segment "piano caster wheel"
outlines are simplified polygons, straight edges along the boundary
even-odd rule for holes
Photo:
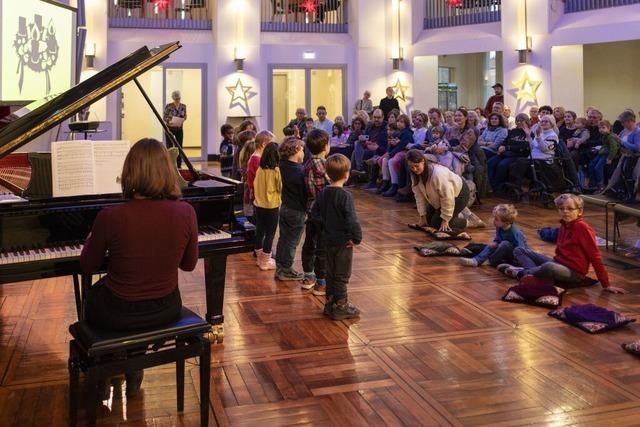
[[[223,325],[213,325],[211,335],[211,342],[219,344],[223,343],[224,337]]]

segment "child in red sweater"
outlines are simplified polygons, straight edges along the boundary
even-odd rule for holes
[[[554,259],[526,248],[515,248],[514,255],[521,267],[517,267],[506,264],[499,265],[497,269],[512,277],[519,279],[526,275],[532,275],[539,278],[546,278],[569,283],[581,283],[587,274],[590,265],[593,265],[597,277],[604,290],[613,293],[626,293],[624,289],[618,287],[610,286],[608,275],[603,263],[601,255],[596,245],[595,234],[590,225],[585,222],[582,216],[583,212],[584,202],[581,197],[573,194],[563,194],[557,197],[554,201],[561,215],[561,225],[557,240],[556,252]]]

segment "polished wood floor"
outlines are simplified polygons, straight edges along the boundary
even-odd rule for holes
[[[270,426],[275,425],[617,425],[640,425],[640,360],[622,351],[619,344],[640,338],[640,324],[594,337],[546,316],[545,309],[501,302],[500,298],[512,282],[489,267],[474,269],[459,266],[455,258],[420,258],[412,246],[428,241],[424,235],[405,227],[415,216],[414,208],[354,190],[365,237],[356,251],[349,298],[363,310],[358,321],[331,322],[321,316],[322,299],[300,290],[296,283],[275,282],[272,272],[259,272],[250,254],[230,257],[227,275],[225,341],[213,347],[210,404],[212,419],[220,425]],[[67,421],[67,326],[75,320],[72,285],[68,277],[0,286],[0,426],[66,425]],[[100,425],[199,425],[196,360],[187,366],[185,413],[176,414],[174,369],[170,366],[147,370],[141,397],[128,401],[116,394],[100,408]],[[631,291],[629,295],[611,295],[594,288],[569,291],[565,304],[591,302],[640,318],[640,264],[629,264],[629,259],[605,255],[614,283]],[[551,253],[554,247],[536,238],[536,228],[557,223],[555,211],[520,204],[520,223],[533,247]],[[201,264],[193,273],[182,273],[180,286],[185,305],[204,312],[203,268]],[[585,216],[602,232],[604,212],[590,207]],[[475,242],[488,241],[493,229],[471,230]],[[474,211],[488,220],[494,200],[487,200]],[[639,233],[632,224],[625,233]]]

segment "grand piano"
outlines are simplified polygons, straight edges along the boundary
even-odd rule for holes
[[[83,294],[91,284],[92,277],[81,273],[79,258],[84,240],[90,231],[96,216],[102,208],[125,202],[120,194],[110,194],[64,197],[51,197],[51,166],[50,153],[15,153],[16,150],[130,81],[134,81],[147,101],[151,111],[163,126],[167,139],[182,158],[187,169],[178,171],[184,180],[183,199],[195,208],[199,229],[199,256],[204,259],[206,303],[206,320],[213,325],[215,341],[222,342],[223,306],[227,255],[251,251],[254,244],[254,227],[241,217],[235,217],[234,203],[240,182],[195,170],[144,91],[136,77],[165,60],[181,46],[177,41],[154,49],[142,47],[128,56],[62,94],[30,105],[14,114],[0,131],[0,186],[10,191],[0,195],[0,284],[62,276],[72,276],[79,319],[84,317]],[[106,258],[103,271],[108,263]]]

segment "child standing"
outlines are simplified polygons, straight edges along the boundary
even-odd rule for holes
[[[257,171],[260,166],[261,157],[264,149],[275,137],[270,131],[260,131],[255,138],[255,148],[249,159],[246,170],[246,181],[244,189],[244,195],[245,203],[249,203],[253,204],[254,198],[254,181]]]
[[[221,174],[226,177],[231,177],[232,171],[234,152],[233,138],[234,136],[234,127],[228,124],[225,124],[221,126],[220,132],[223,139],[220,145],[220,152]]]
[[[312,289],[313,295],[325,295],[326,290],[325,269],[325,248],[321,241],[321,229],[315,221],[308,220],[306,224],[305,239],[302,250],[302,263],[304,271],[304,276],[301,287],[305,289]],[[328,133],[319,129],[312,129],[307,136],[305,143],[313,156],[304,164],[304,174],[307,193],[306,211],[309,215],[315,201],[316,197],[329,182],[325,167],[325,159],[330,150]]]
[[[502,263],[514,263],[513,253],[515,248],[527,248],[526,238],[523,233],[515,223],[518,213],[514,206],[510,204],[499,204],[493,208],[493,222],[496,229],[495,237],[492,243],[488,244],[478,255],[472,258],[460,258],[461,264],[466,266],[477,267],[489,260],[490,265],[495,267]]]
[[[280,161],[279,165],[282,181],[282,203],[279,214],[279,238],[276,253],[276,270],[275,277],[280,281],[303,280],[304,275],[296,271],[292,268],[297,246],[300,242],[305,226],[307,195],[303,168],[302,164],[304,156],[304,144],[301,140],[294,137],[287,137],[279,147]]]
[[[604,120],[599,123],[599,131],[602,136],[601,139],[601,147],[596,157],[589,163],[589,186],[596,189],[600,190],[604,187],[605,169],[613,163],[618,157],[620,149],[620,145],[617,138],[611,132],[611,122]]]
[[[548,278],[562,282],[575,283],[581,283],[588,272],[590,264],[594,267],[598,279],[605,290],[612,293],[627,293],[624,289],[618,287],[610,286],[608,275],[603,263],[602,258],[596,243],[594,230],[582,218],[584,203],[582,197],[572,194],[563,194],[557,197],[554,201],[561,215],[561,225],[557,240],[555,255],[554,259],[526,248],[515,248],[514,256],[521,267],[517,267],[507,264],[500,264],[497,269],[509,276],[520,279],[526,275],[532,275],[539,278]]]
[[[282,183],[279,167],[278,145],[274,142],[269,142],[263,150],[259,166],[254,179],[253,184],[256,227],[255,236],[256,241],[255,248],[257,259],[256,263],[261,270],[272,270],[277,267],[271,256],[272,246],[278,223],[279,208],[281,203]]]
[[[323,236],[322,240],[326,247],[327,280],[326,293],[326,301],[323,313],[334,320],[340,320],[358,317],[360,312],[358,308],[348,302],[347,291],[347,285],[351,275],[353,254],[353,247],[361,242],[362,238],[361,228],[356,215],[354,200],[352,195],[343,189],[343,185],[348,180],[351,163],[343,154],[333,154],[326,160],[326,172],[331,182],[330,186],[324,188],[315,201],[311,214],[312,220],[321,226]]]

